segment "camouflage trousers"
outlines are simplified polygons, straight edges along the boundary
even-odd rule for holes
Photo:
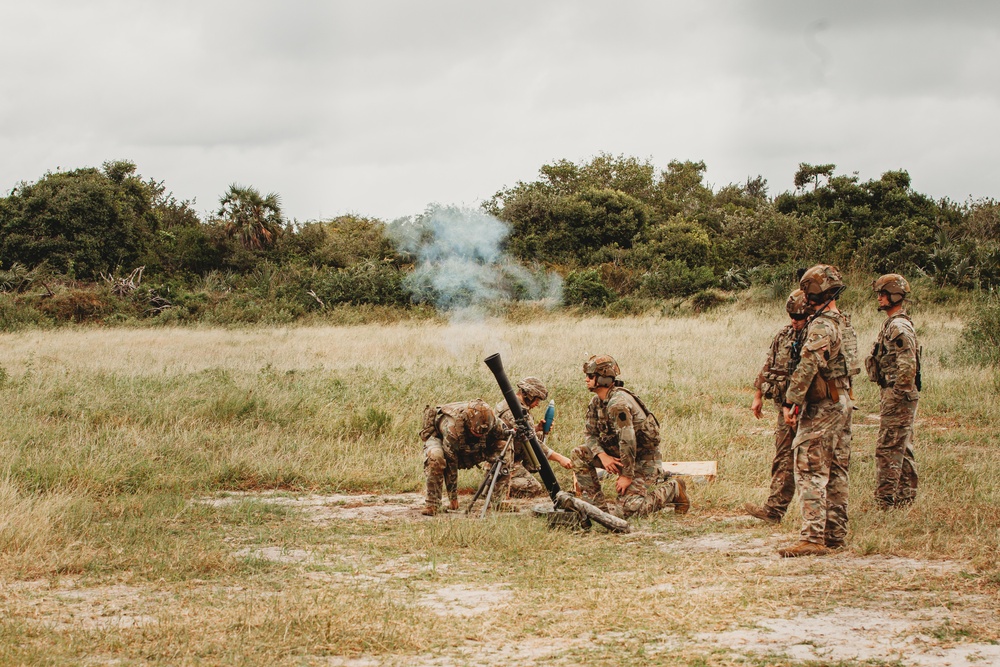
[[[440,507],[442,496],[442,487],[446,485],[450,500],[457,501],[458,497],[457,490],[458,462],[453,452],[437,437],[430,437],[424,443],[424,471],[426,478],[426,505],[436,509]]]
[[[597,473],[597,469],[603,469],[602,463],[589,446],[584,445],[574,449],[571,454],[572,467],[581,497],[599,508],[626,518],[633,516],[644,516],[660,510],[672,503],[677,494],[677,481],[673,479],[662,480],[659,459],[636,461],[636,475],[624,495],[618,497],[612,506],[608,502],[603,493]]]
[[[796,435],[793,441],[796,486],[799,493],[802,510],[801,540],[827,546],[843,544],[846,538],[848,519],[848,474],[851,450],[851,422],[853,403],[845,388],[836,402],[828,398],[809,405],[800,416]]]
[[[796,433],[795,429],[785,424],[782,412],[779,405],[777,419],[774,432],[775,448],[775,455],[772,462],[771,473],[770,494],[764,505],[765,511],[771,516],[779,520],[784,516],[794,496],[796,485],[794,475],[794,454],[792,444]]]
[[[510,468],[510,474],[506,477],[498,480],[497,491],[502,491],[501,498],[509,497],[524,498],[538,497],[547,494],[546,490],[542,483],[534,476],[519,462],[514,462]]]
[[[915,499],[918,479],[915,463],[913,444],[913,428],[918,401],[909,399],[896,392],[893,387],[886,387],[881,390],[880,410],[881,422],[875,449],[877,470],[875,498],[880,508],[911,503]]]

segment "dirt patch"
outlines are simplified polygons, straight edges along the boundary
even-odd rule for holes
[[[409,667],[450,667],[457,664],[500,665],[507,667],[517,667],[541,664],[579,664],[576,658],[570,663],[559,659],[562,654],[572,649],[589,644],[590,640],[586,637],[550,637],[520,639],[515,642],[501,643],[469,642],[454,648],[453,652],[443,655],[395,656],[381,656],[377,659],[367,657],[351,658],[329,657],[324,664],[334,667],[382,667],[386,665],[405,665]]]
[[[474,616],[485,612],[499,605],[505,604],[511,594],[504,583],[486,587],[474,587],[463,585],[455,585],[440,588],[421,597],[418,603],[443,616]]]
[[[667,542],[657,542],[658,547],[662,550],[669,553],[697,553],[718,552],[738,554],[753,554],[757,555],[774,554],[780,540],[772,540],[735,535],[719,534],[709,534]]]
[[[159,621],[151,612],[157,607],[156,594],[151,596],[150,591],[126,585],[116,585],[92,587],[81,587],[73,580],[63,580],[56,585],[40,581],[24,582],[4,587],[24,599],[23,614],[27,621],[55,631],[122,629],[139,628]]]
[[[790,618],[774,618],[757,620],[753,628],[695,635],[696,640],[723,647],[742,654],[773,655],[804,661],[832,662],[856,660],[877,662],[892,661],[923,667],[1000,664],[1000,645],[986,644],[970,644],[950,645],[931,636],[927,631],[941,623],[941,616],[934,620],[927,620],[928,610],[898,614],[881,610],[842,608],[830,613],[813,615],[800,614]],[[941,610],[947,619],[948,610]]]
[[[198,499],[196,502],[218,507],[236,504],[250,500],[298,510],[309,520],[321,523],[337,520],[378,521],[406,519],[412,520],[420,516],[417,510],[423,507],[423,496],[416,493],[383,495],[376,494],[354,495],[335,494],[331,495],[310,494],[301,496],[289,496],[279,492],[234,492],[222,497]]]

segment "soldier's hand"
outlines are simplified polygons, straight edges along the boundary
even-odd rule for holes
[[[560,465],[566,469],[572,469],[572,464],[571,460],[567,457],[556,452],[553,452],[551,459],[555,461]]]
[[[632,478],[623,476],[619,476],[616,482],[616,490],[619,495],[624,494],[632,482]]]
[[[611,456],[603,452],[598,455],[604,468],[608,473],[617,474],[621,471],[621,462],[619,458]]]
[[[453,511],[457,511],[459,508],[459,501],[456,499],[452,499],[454,500],[450,500],[450,509]]]
[[[535,426],[535,430],[537,434],[543,434],[544,432],[544,428],[545,420],[541,418]]]
[[[785,424],[795,429],[797,422],[797,416],[792,410],[792,408],[786,407],[783,406],[782,410]]]
[[[759,390],[757,390],[754,395],[753,400],[751,406],[751,410],[756,419],[762,419],[762,404],[763,406],[762,392]]]

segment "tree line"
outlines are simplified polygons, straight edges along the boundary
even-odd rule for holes
[[[636,157],[602,154],[580,164],[563,159],[541,166],[537,179],[502,188],[483,204],[483,209],[510,226],[502,250],[526,266],[557,272],[564,277],[564,303],[603,307],[622,299],[668,299],[772,283],[789,284],[796,267],[820,261],[867,273],[898,271],[941,287],[991,291],[1000,285],[1000,206],[992,198],[957,202],[916,193],[906,170],[888,171],[872,181],[838,173],[835,165],[801,164],[791,180],[794,188],[771,196],[768,183],[760,176],[715,189],[705,182],[705,162],[671,161],[664,171]],[[400,308],[419,307],[422,297],[407,281],[415,262],[395,241],[405,225],[433,234],[419,223],[431,213],[391,222],[353,215],[299,224],[284,217],[279,195],[236,184],[220,196],[218,208],[202,220],[188,201],[178,200],[161,182],[141,177],[133,162],[116,160],[95,168],[49,173],[33,183],[20,183],[0,202],[0,323],[5,328],[31,322],[155,318],[165,321],[289,321],[342,304]],[[514,283],[508,291],[512,300],[524,293]]]

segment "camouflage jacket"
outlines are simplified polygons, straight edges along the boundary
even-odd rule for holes
[[[516,429],[516,421],[512,412],[508,406],[507,402],[504,398],[496,407],[496,412],[500,420],[510,429]],[[515,443],[517,446],[514,452],[519,452],[523,446],[529,446],[524,438],[515,437]],[[545,443],[539,440],[539,444],[546,459],[551,455],[552,451]],[[521,408],[528,419],[529,425],[534,426],[531,422],[530,410],[521,402]],[[520,456],[516,456],[517,459],[520,460]]]
[[[908,314],[900,313],[886,319],[880,331],[869,358],[866,362],[870,378],[881,386],[892,386],[912,400],[916,399],[918,390],[916,384],[919,365],[918,344],[913,323]]]
[[[586,443],[595,454],[602,452],[621,459],[622,476],[635,478],[637,461],[654,460],[658,466],[661,460],[659,445],[659,425],[655,416],[647,410],[638,397],[622,387],[611,387],[605,402],[595,395],[588,406],[585,425]]]
[[[800,332],[796,331],[790,323],[784,327],[775,335],[764,363],[754,382],[754,388],[761,391],[764,398],[773,400],[779,404],[783,402],[790,374],[790,369],[794,358],[796,365],[798,360],[794,347],[801,344]]]
[[[785,404],[804,406],[808,402],[815,402],[831,396],[830,383],[849,391],[851,384],[851,378],[858,370],[856,344],[856,335],[847,316],[837,311],[827,311],[821,313],[810,321],[804,336],[800,361],[790,378],[785,398]]]
[[[493,429],[478,438],[467,429],[464,418],[466,402],[443,404],[436,408],[437,414],[435,418],[435,435],[441,438],[445,451],[451,453],[457,460],[459,469],[473,468],[483,461],[492,460],[500,453],[506,441],[504,435],[505,425],[498,419]]]

